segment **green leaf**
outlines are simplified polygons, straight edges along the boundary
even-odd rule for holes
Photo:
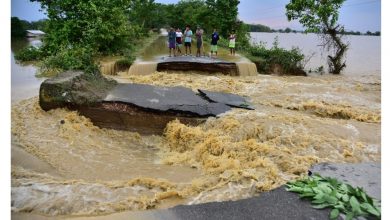
[[[346,209],[344,205],[344,204],[339,202],[338,204],[333,207],[336,208],[340,210],[345,211]]]
[[[304,193],[300,195],[300,198],[314,197],[316,195],[313,193]]]
[[[366,203],[368,201],[367,198],[367,197],[365,192],[363,192],[362,191],[361,196]]]
[[[325,203],[321,203],[323,204],[313,205],[312,206],[313,208],[318,209],[322,209],[332,206],[331,204]]]
[[[321,192],[317,193],[313,198],[313,199],[318,200],[322,200],[325,196],[325,194]]]
[[[348,202],[349,201],[349,197],[348,194],[344,194],[342,197],[342,199],[344,202]]]
[[[325,201],[331,204],[336,204],[338,200],[335,196],[327,195],[324,196]]]
[[[380,216],[380,214],[379,210],[375,209],[373,206],[368,203],[364,203],[360,205],[361,207],[362,208],[369,213],[376,216]]]
[[[340,213],[338,209],[333,209],[330,214],[330,219],[336,219],[339,215]]]
[[[346,215],[346,220],[352,220],[354,216],[353,212],[347,212]]]
[[[325,199],[319,199],[317,200],[313,200],[312,203],[316,204],[320,204],[326,202]]]
[[[351,197],[349,202],[352,208],[352,211],[356,212],[360,212],[361,211],[360,209],[360,205],[355,196],[353,196]]]
[[[293,186],[294,187],[289,187],[291,188],[287,189],[287,191],[296,192],[302,192],[303,190],[303,189],[299,187]]]
[[[340,185],[339,189],[342,191],[347,192],[348,190],[348,189],[347,185],[343,183],[343,184]]]

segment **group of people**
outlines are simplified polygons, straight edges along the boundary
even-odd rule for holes
[[[193,33],[188,24],[183,34],[180,28],[175,29],[171,27],[168,33],[168,39],[169,57],[171,57],[173,51],[173,56],[176,56],[178,54],[182,55],[182,50],[183,40],[184,38],[185,56],[192,55],[191,48],[192,43]],[[195,34],[197,51],[196,52],[196,57],[201,57],[201,51],[203,51],[203,56],[205,56],[203,35],[204,31],[199,26],[196,30]],[[218,51],[218,42],[220,39],[219,34],[215,28],[211,36],[211,58],[215,52],[215,57],[217,57]],[[229,46],[231,55],[235,55],[235,46],[236,36],[233,30],[229,37]]]

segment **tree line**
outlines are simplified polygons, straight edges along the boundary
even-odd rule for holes
[[[22,20],[17,17],[11,17],[11,37],[22,38],[22,37],[26,37],[27,32],[25,31],[30,30],[38,30],[45,31],[46,29],[47,20],[45,19],[30,22],[25,20]]]
[[[273,29],[268,26],[261,24],[247,24],[249,27],[249,31],[252,32],[258,32],[277,33],[302,33],[306,32],[302,30],[296,30],[286,27],[288,28],[282,29]],[[369,31],[365,32],[354,31],[350,31],[342,30],[344,31],[339,33],[339,34],[348,35],[359,35],[376,36],[380,36],[382,32],[378,31],[374,32]]]

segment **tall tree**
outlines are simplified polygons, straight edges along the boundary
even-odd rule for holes
[[[222,36],[227,37],[232,29],[237,29],[238,15],[238,6],[240,2],[239,0],[206,0],[206,4],[208,5],[210,12],[212,16],[212,23],[214,24],[214,28],[217,28]]]
[[[44,42],[44,46],[49,54],[55,53],[63,48],[71,48],[77,45],[93,48],[99,52],[115,52],[122,48],[127,44],[129,36],[131,33],[126,11],[129,9],[131,0],[85,0],[81,1],[77,0],[30,0],[40,2],[41,6],[47,13],[48,18],[47,33]]]
[[[29,24],[27,21],[21,20],[17,17],[11,17],[11,36],[14,37],[20,38],[21,37],[25,37],[26,35],[26,31],[29,26]]]
[[[137,24],[144,28],[150,28],[155,18],[156,8],[156,3],[152,0],[131,0],[130,2],[130,6],[129,10],[130,14],[130,22]]]
[[[348,45],[342,41],[342,35],[338,34],[344,32],[344,27],[338,23],[339,13],[339,9],[346,0],[290,0],[290,3],[286,5],[286,14],[289,21],[294,20],[298,20],[306,28],[305,32],[312,32],[319,33],[324,42],[323,47],[327,49],[329,52],[333,52],[333,55],[329,55],[328,58],[329,71],[334,74],[340,74],[341,72],[346,66],[344,59],[345,54],[348,48]]]

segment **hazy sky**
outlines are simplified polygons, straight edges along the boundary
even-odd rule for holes
[[[285,6],[290,0],[241,0],[239,7],[239,18],[247,23],[258,23],[266,25],[276,29],[289,27],[295,29],[303,29],[298,22],[288,22],[285,15]],[[380,30],[381,24],[381,4],[380,0],[346,0],[340,12],[340,23],[345,25],[346,30],[351,30],[365,32],[368,30],[372,31],[376,31]],[[22,19],[30,21],[38,20],[45,17],[43,12],[39,11],[40,7],[39,3],[33,3],[28,0],[11,0],[11,15],[16,16]],[[156,2],[165,3],[176,3],[180,0],[156,0]]]

